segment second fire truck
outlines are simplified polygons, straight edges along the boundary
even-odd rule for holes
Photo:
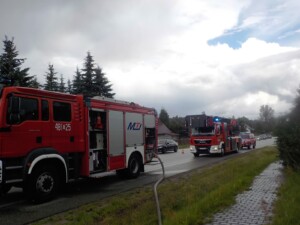
[[[193,155],[197,157],[201,154],[217,154],[221,156],[227,153],[232,152],[238,152],[241,147],[241,139],[239,135],[239,127],[235,119],[231,119],[214,116],[208,116],[203,114],[201,115],[189,115],[185,117],[186,122],[186,126],[190,135],[190,150]]]

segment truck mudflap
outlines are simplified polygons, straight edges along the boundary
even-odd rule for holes
[[[2,184],[3,176],[3,164],[1,160],[0,161],[0,184]]]

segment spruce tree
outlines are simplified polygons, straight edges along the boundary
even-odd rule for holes
[[[41,87],[40,83],[37,81],[37,77],[35,75],[34,77],[31,82],[30,81],[29,87],[38,89],[39,88]]]
[[[116,93],[112,93],[112,90],[111,85],[108,80],[100,67],[95,65],[94,60],[90,53],[88,51],[86,59],[85,57],[84,67],[82,70],[81,76],[82,80],[82,94],[85,96],[90,97],[97,96],[101,96],[113,98],[114,94]]]
[[[67,93],[70,93],[68,94],[72,93],[72,84],[70,80],[71,79],[68,79],[67,84],[67,88],[66,89]]]
[[[169,115],[165,109],[163,108],[162,108],[159,114],[159,118],[161,122],[162,122],[168,127],[170,123],[170,120]]]
[[[57,72],[54,71],[54,66],[51,64],[49,64],[48,69],[48,71],[47,71],[45,76],[46,80],[46,84],[44,85],[44,89],[46,90],[53,91],[57,91],[59,90],[58,85],[57,79],[59,79],[56,76]]]
[[[78,68],[77,68],[73,81],[73,87],[70,89],[72,90],[71,93],[74,94],[81,94],[83,89],[82,84],[83,80],[82,82],[82,76]]]
[[[18,58],[19,53],[18,52],[14,43],[14,39],[13,37],[10,41],[5,35],[5,40],[3,41],[4,45],[4,49],[3,47],[4,52],[0,55],[0,78],[6,79],[10,80],[12,85],[18,86],[22,86],[26,87],[30,86],[31,82],[33,82],[34,76],[29,76],[28,71],[29,73],[29,68],[26,68],[22,69],[21,66],[25,61],[27,59],[23,58]]]
[[[64,93],[66,92],[66,89],[63,76],[61,73],[60,82],[58,87],[58,91]]]
[[[87,57],[85,58],[84,67],[82,70],[82,94],[85,96],[90,97],[94,96],[93,78],[95,73],[95,68],[94,60],[89,51],[87,54]]]
[[[116,93],[112,93],[112,87],[111,89],[112,84],[109,84],[109,82],[105,75],[102,71],[102,69],[98,66],[96,70],[95,71],[95,75],[93,79],[94,92],[94,95],[102,96],[112,98],[115,94]]]

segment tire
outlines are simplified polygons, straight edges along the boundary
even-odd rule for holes
[[[251,145],[248,145],[247,148],[250,149],[251,147]]]
[[[224,146],[222,146],[221,149],[220,157],[223,157],[225,153]]]
[[[56,196],[58,190],[59,184],[60,179],[59,178],[58,172],[55,167],[51,166],[38,166],[38,167],[34,169],[32,173],[26,182],[24,190],[29,200],[35,203],[40,203],[48,201],[52,199]]]
[[[176,145],[174,148],[174,152],[177,152],[178,151],[178,147]]]
[[[253,144],[253,149],[257,148],[256,147],[256,143]]]
[[[162,150],[162,154],[165,154],[166,152],[166,148],[163,148]]]
[[[240,148],[239,150],[239,145],[237,144],[235,152],[238,153],[239,153],[239,152]]]
[[[141,168],[142,163],[140,157],[137,156],[139,155],[133,154],[130,158],[128,164],[127,173],[127,177],[131,179],[133,178],[137,178],[140,174]]]
[[[194,157],[199,157],[199,153],[194,153]]]

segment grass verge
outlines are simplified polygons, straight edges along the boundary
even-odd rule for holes
[[[179,149],[185,149],[190,147],[190,144],[180,144],[179,147]]]
[[[281,224],[290,225],[298,225],[300,222],[300,193],[299,189],[300,185],[300,176],[299,172],[295,172],[290,168],[285,168],[284,173],[284,182],[279,189],[277,201],[276,200],[274,211],[274,216],[272,222],[273,225],[283,225]]]
[[[212,167],[193,171],[180,176],[173,177],[166,180],[159,186],[159,193],[163,224],[168,225],[184,224],[188,225],[201,224],[208,222],[210,217],[218,211],[234,203],[237,194],[247,189],[251,184],[255,176],[261,173],[269,164],[277,159],[278,152],[275,147],[267,147],[259,150],[252,151],[247,154],[241,154],[235,158],[229,159]],[[59,225],[63,224],[68,225],[94,225],[98,224],[105,225],[150,225],[157,224],[156,208],[153,193],[152,187],[145,187],[121,194],[117,196],[94,203],[83,206],[77,209],[53,216],[37,222],[33,225]]]

